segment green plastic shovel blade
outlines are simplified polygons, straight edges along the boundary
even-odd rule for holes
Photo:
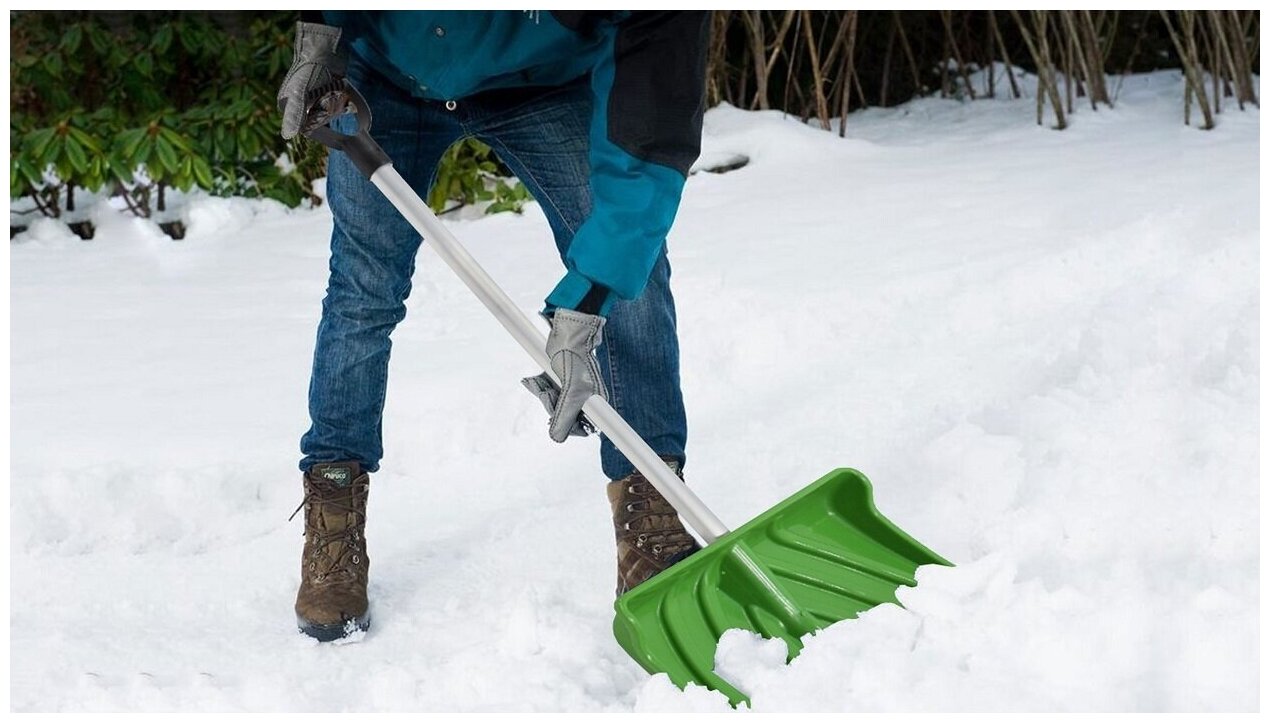
[[[895,593],[900,585],[915,586],[914,571],[922,564],[951,564],[896,527],[875,509],[869,479],[854,469],[837,469],[745,525],[721,537],[701,551],[621,596],[616,602],[615,635],[620,645],[650,673],[664,672],[681,689],[690,682],[724,693],[734,707],[748,697],[713,671],[718,638],[728,629],[738,628],[787,641],[790,660],[802,650],[801,637],[883,603],[899,603]]]

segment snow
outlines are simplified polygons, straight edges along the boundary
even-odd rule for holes
[[[924,100],[851,114],[845,140],[772,112],[709,111],[703,157],[751,159],[744,169],[692,175],[671,240],[691,429],[688,481],[725,521],[741,524],[835,467],[854,466],[872,478],[880,511],[957,567],[924,567],[900,601],[821,631],[789,666],[781,643],[732,630],[721,640],[716,663],[764,711],[1250,711],[1258,707],[1259,112],[1227,110],[1211,133],[1184,127],[1176,72],[1127,78],[1114,109],[1079,109],[1063,133],[1035,125],[1033,101]],[[396,331],[386,415],[384,468],[372,481],[368,534],[375,626],[359,642],[322,646],[295,632],[293,606],[302,524],[285,520],[302,496],[296,464],[316,325],[325,284],[329,212],[197,195],[183,202],[188,237],[174,243],[153,224],[99,206],[97,239],[83,243],[57,222],[38,222],[11,243],[11,708],[16,711],[409,711],[414,710],[729,711],[721,695],[644,674],[612,639],[612,533],[593,440],[550,443],[540,405],[518,385],[531,364],[428,248],[421,252],[407,319]],[[524,214],[450,220],[456,233],[530,314],[561,273],[542,213],[531,203]]]

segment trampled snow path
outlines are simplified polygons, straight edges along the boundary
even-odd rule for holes
[[[772,114],[716,109],[707,116],[706,154],[746,153],[752,163],[730,174],[693,176],[671,241],[691,427],[689,481],[724,520],[738,525],[837,466],[854,466],[873,478],[881,511],[959,567],[924,570],[902,601],[823,631],[789,667],[778,644],[728,633],[717,661],[767,710],[1250,710],[1258,705],[1258,112],[1226,112],[1213,133],[1183,127],[1176,73],[1128,79],[1116,110],[1079,111],[1065,133],[1035,126],[1032,101],[924,101],[851,115],[847,140]],[[171,243],[152,225],[105,212],[91,244],[41,224],[11,244],[11,705],[13,710],[726,710],[722,697],[647,677],[611,639],[612,540],[593,440],[551,444],[540,407],[517,383],[531,366],[430,251],[422,251],[408,318],[397,331],[385,423],[386,459],[372,486],[369,525],[375,629],[357,645],[318,645],[295,633],[292,613],[301,526],[285,520],[300,498],[297,458],[314,331],[325,282],[328,213],[205,198],[192,204],[189,240]],[[530,312],[560,273],[542,214],[531,205],[525,215],[455,221],[454,230]]]

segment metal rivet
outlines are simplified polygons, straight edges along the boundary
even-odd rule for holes
[[[449,111],[453,111],[456,109],[457,105],[456,101],[452,100],[447,100],[445,104],[445,108]]]

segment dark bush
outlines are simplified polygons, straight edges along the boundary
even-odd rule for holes
[[[11,120],[11,198],[30,197],[43,214],[56,217],[75,209],[75,190],[108,190],[141,217],[166,210],[166,189],[186,191],[197,187],[215,195],[271,198],[290,206],[319,201],[311,183],[325,174],[326,149],[304,138],[282,141],[275,101],[276,90],[290,64],[295,12],[11,12],[10,34]],[[519,183],[502,180],[508,173],[478,144],[464,143],[447,154],[446,191],[430,198],[437,211],[459,204],[491,200],[490,211],[519,210],[527,196]]]

